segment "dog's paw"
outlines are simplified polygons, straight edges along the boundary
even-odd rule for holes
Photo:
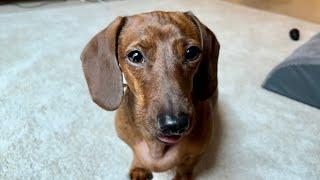
[[[141,168],[135,168],[131,170],[130,173],[130,179],[133,180],[152,180],[153,178],[153,176],[151,172],[145,169]]]

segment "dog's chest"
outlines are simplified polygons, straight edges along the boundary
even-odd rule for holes
[[[161,157],[154,157],[152,156],[154,149],[150,149],[146,142],[145,141],[141,141],[141,142],[135,145],[134,148],[135,154],[143,164],[147,167],[149,167],[155,171],[164,171],[169,169],[178,164],[181,160],[182,159],[186,159],[181,157],[184,156],[182,157],[187,157],[187,155],[182,155],[180,150],[179,152],[179,146],[173,147],[171,147],[164,152]]]

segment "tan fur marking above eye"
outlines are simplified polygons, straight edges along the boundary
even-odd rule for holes
[[[150,50],[156,46],[156,45],[155,41],[150,38],[150,36],[144,36],[139,39],[140,40],[135,41],[128,46],[128,49],[133,49],[137,48],[137,47],[142,49],[143,50]]]

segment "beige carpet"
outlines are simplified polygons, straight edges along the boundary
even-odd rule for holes
[[[141,0],[88,5],[12,14],[0,14],[0,179],[106,179],[110,180],[127,179],[127,173],[132,156],[129,148],[116,137],[113,119],[114,113],[104,111],[91,102],[82,72],[79,55],[86,42],[98,31],[104,27],[117,16],[158,9],[169,10],[191,10],[216,33],[221,45],[221,52],[219,68],[220,89],[219,110],[219,119],[216,119],[216,146],[212,146],[197,169],[198,179],[233,179],[237,180],[258,179],[302,179],[315,180],[320,178],[320,111],[308,106],[264,90],[260,86],[268,72],[299,46],[306,41],[320,29],[320,25],[313,24],[283,16],[260,11],[215,0],[188,0],[157,1]],[[300,42],[293,42],[288,37],[288,30],[293,27],[297,27],[301,30],[302,38]],[[155,179],[169,179],[172,173],[155,174]]]

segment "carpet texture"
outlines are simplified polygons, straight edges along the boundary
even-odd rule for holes
[[[260,11],[215,0],[190,1],[176,0],[169,1],[141,0],[139,1],[123,1],[52,9],[21,13],[4,14],[0,16],[0,179],[126,179],[132,156],[131,151],[116,135],[114,127],[114,113],[102,110],[91,101],[83,75],[79,57],[83,47],[91,37],[119,15],[125,15],[154,10],[177,10],[184,11],[191,10],[215,32],[221,44],[219,64],[219,97],[218,114],[219,118],[215,119],[215,135],[214,142],[205,157],[198,166],[196,172],[198,179],[290,179],[320,179],[320,111],[316,109],[262,89],[261,84],[269,72],[296,48],[306,41],[320,29],[320,25],[310,23],[283,16]],[[300,28],[302,35],[300,42],[292,42],[288,36],[288,31],[294,27]],[[155,179],[169,179],[174,175],[170,172],[155,174]]]

